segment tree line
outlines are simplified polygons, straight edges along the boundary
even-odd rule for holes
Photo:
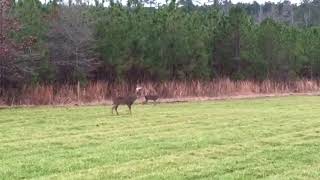
[[[126,5],[113,1],[102,1],[96,0],[94,4],[89,4],[78,1],[74,2],[70,0],[68,4],[54,0],[44,3],[38,0],[1,0],[0,13],[0,82],[2,88],[20,87],[26,84],[59,84],[94,81],[101,80],[111,82],[124,82],[178,80],[207,80],[224,77],[236,80],[246,79],[259,81],[267,79],[280,80],[289,80],[305,78],[316,79],[320,77],[320,28],[317,23],[320,19],[317,14],[312,14],[311,11],[320,12],[320,1],[307,1],[299,5],[290,5],[292,12],[297,12],[294,18],[288,21],[280,18],[283,14],[289,15],[283,12],[277,17],[273,15],[262,18],[261,13],[267,14],[269,4],[260,5],[256,3],[231,5],[225,2],[214,1],[213,5],[194,5],[191,0],[177,1],[173,0],[163,5],[157,5],[152,1],[128,0]],[[271,6],[286,9],[278,3]],[[302,13],[304,17],[301,23],[297,23]]]

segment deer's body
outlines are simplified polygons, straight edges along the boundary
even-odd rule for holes
[[[149,100],[153,100],[154,102],[160,97],[157,95],[146,95],[145,98],[145,103],[149,102],[147,101]]]
[[[117,109],[119,105],[127,105],[129,109],[131,115],[131,107],[137,98],[137,93],[140,91],[141,87],[137,87],[139,88],[136,88],[136,94],[133,95],[123,96],[112,97],[113,106],[112,107],[112,113],[113,115],[113,110],[115,110],[117,115],[118,115],[118,113]]]

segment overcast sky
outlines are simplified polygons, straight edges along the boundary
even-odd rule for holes
[[[275,3],[279,2],[283,2],[285,0],[254,0],[260,4],[264,4],[266,2],[275,2]],[[251,3],[255,1],[253,0],[231,0],[233,4],[234,3],[235,4],[239,2],[246,3]],[[290,0],[292,4],[298,4],[303,0]],[[198,1],[202,3],[208,2],[208,0],[192,0],[194,1]],[[163,0],[158,0],[161,1]]]
[[[275,3],[279,2],[283,2],[285,0],[254,0],[260,4],[264,4],[266,2],[275,2]],[[240,2],[245,3],[251,3],[255,1],[253,0],[231,0],[233,4],[234,3],[235,4]],[[196,2],[199,2],[203,4],[209,1],[207,0],[193,0],[194,3],[197,4]],[[298,4],[303,0],[290,0],[292,4]],[[161,2],[164,0],[157,0]],[[214,0],[209,0],[212,1]]]
[[[260,4],[264,4],[266,2],[282,2],[285,0],[255,0],[256,1]],[[235,4],[239,2],[248,3],[252,3],[254,0],[230,0]],[[204,4],[204,3],[208,4],[208,1],[214,2],[212,1],[214,0],[194,0],[192,1],[196,4],[198,4],[197,2],[201,3],[199,4]],[[290,0],[292,4],[298,4],[303,0]],[[166,1],[164,0],[156,0],[156,2],[164,3]],[[47,1],[47,2],[50,0],[39,0],[43,2]],[[126,0],[119,0],[122,2],[126,2]],[[64,2],[68,2],[68,0],[63,0]],[[84,2],[87,0],[83,0]],[[92,0],[88,0],[90,1]],[[92,1],[93,3],[93,0]]]
[[[255,0],[259,3],[263,3],[271,1],[269,2],[283,2],[283,0],[282,1],[276,0],[267,0],[267,1],[265,0]],[[253,2],[253,0],[252,0],[230,0],[234,3],[242,2],[249,3]],[[297,4],[301,2],[301,0],[291,0],[291,3],[297,3]]]

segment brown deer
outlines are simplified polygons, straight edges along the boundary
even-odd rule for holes
[[[153,100],[154,104],[156,101],[159,97],[158,95],[145,95],[145,103],[148,103],[148,100]]]
[[[113,110],[115,110],[117,115],[119,115],[118,111],[117,110],[118,106],[121,105],[127,105],[129,109],[131,115],[132,111],[131,113],[131,107],[134,102],[138,97],[139,93],[142,88],[143,87],[138,86],[136,89],[136,90],[135,94],[133,94],[125,96],[113,96],[112,99],[113,104],[112,109],[112,113],[113,115]]]
[[[155,89],[152,87],[147,88],[149,89],[144,89],[144,94],[145,100],[144,104],[148,103],[149,100],[152,100],[154,103],[154,105],[159,98],[159,96]]]

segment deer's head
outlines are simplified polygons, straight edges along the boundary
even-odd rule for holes
[[[142,90],[142,86],[137,85],[139,86],[136,87],[136,92],[140,92]]]
[[[142,86],[138,85],[137,84],[136,91],[136,95],[140,96],[141,94],[141,90],[143,89]]]

